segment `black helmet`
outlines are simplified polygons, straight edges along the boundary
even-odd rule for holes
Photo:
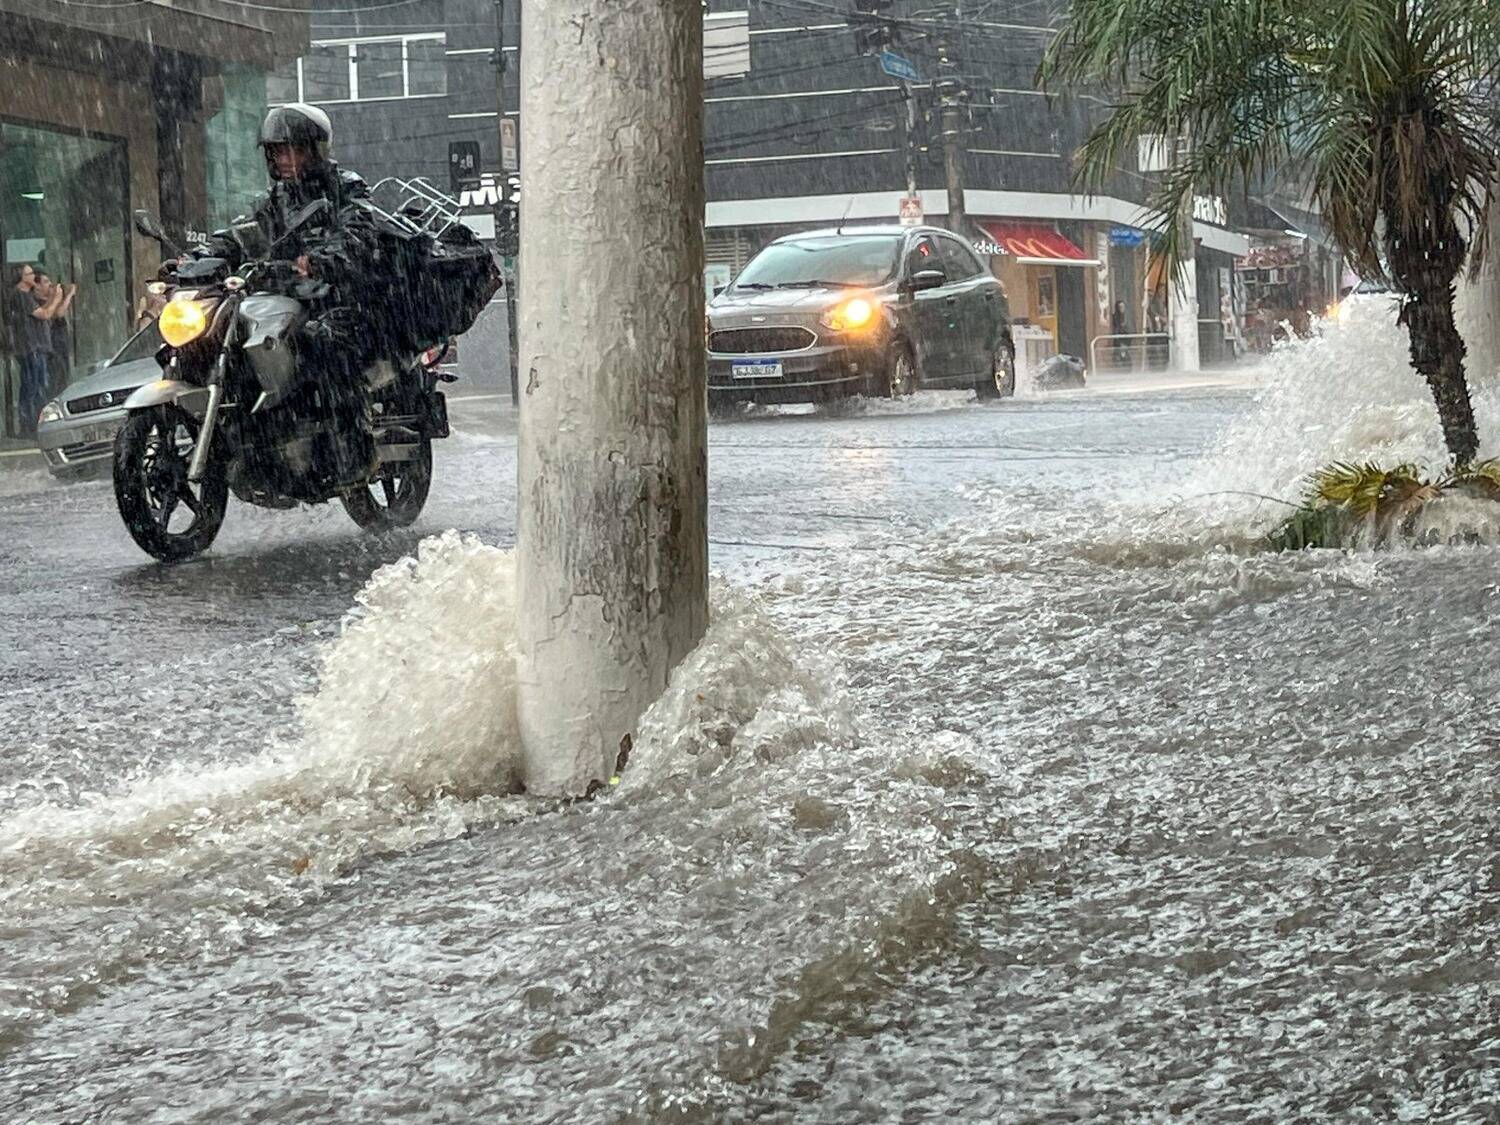
[[[317,107],[303,103],[293,103],[270,108],[260,129],[258,143],[266,152],[267,161],[275,177],[275,165],[270,155],[269,146],[286,144],[306,147],[315,153],[320,163],[329,161],[332,138],[332,126],[328,115]]]

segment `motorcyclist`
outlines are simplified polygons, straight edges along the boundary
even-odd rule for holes
[[[200,255],[224,258],[233,269],[267,251],[276,259],[293,261],[297,273],[313,282],[327,283],[327,292],[309,301],[313,315],[298,340],[303,362],[314,364],[334,393],[336,425],[356,445],[352,456],[354,472],[373,464],[374,446],[368,423],[369,409],[362,371],[379,350],[379,310],[380,246],[368,201],[370,193],[360,176],[340,168],[331,156],[332,126],[328,115],[313,105],[295,103],[270,108],[258,136],[272,183],[247,220],[258,230],[263,246],[247,245],[244,220],[210,238]],[[322,216],[293,231],[293,217],[316,200],[326,200],[331,206]]]
[[[368,204],[370,190],[357,174],[341,169],[331,157],[332,125],[326,113],[315,106],[297,103],[272,107],[263,121],[258,138],[272,183],[268,192],[257,203],[251,214],[224,231],[216,232],[198,255],[225,258],[233,269],[263,249],[245,240],[246,224],[252,224],[277,259],[295,260],[299,273],[328,283],[333,289],[359,289],[369,284],[379,246]],[[308,204],[321,199],[331,204],[327,214],[291,233],[292,218]],[[337,302],[357,306],[357,300]]]

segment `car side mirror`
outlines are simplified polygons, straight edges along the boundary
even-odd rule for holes
[[[912,292],[917,292],[941,287],[947,283],[946,275],[940,270],[928,270],[919,270],[911,276],[908,283],[908,287]]]
[[[713,288],[713,297],[716,297],[720,295],[727,289],[727,285],[718,285]]]

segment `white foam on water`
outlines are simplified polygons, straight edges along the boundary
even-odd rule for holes
[[[64,482],[60,482],[44,469],[32,468],[13,468],[4,460],[0,460],[0,496],[8,497],[25,495],[64,487]]]
[[[1266,380],[1253,408],[1229,427],[1218,447],[1205,457],[1196,475],[1184,485],[1184,493],[1242,490],[1298,501],[1308,474],[1334,461],[1372,461],[1389,465],[1412,461],[1430,472],[1440,472],[1448,460],[1434,404],[1425,381],[1410,365],[1408,333],[1384,302],[1355,305],[1342,323],[1324,323],[1321,336],[1280,346],[1267,360]],[[1492,380],[1478,377],[1470,364],[1469,380],[1482,443],[1481,457],[1495,452],[1494,436],[1500,424],[1500,399]],[[1252,517],[1257,525],[1272,523],[1281,512],[1247,497],[1223,499],[1223,506],[1237,519],[1264,508]]]
[[[805,1006],[868,963],[881,934],[932,908],[930,889],[952,872],[954,844],[940,828],[945,766],[959,751],[941,740],[892,747],[862,730],[836,661],[804,650],[770,624],[756,601],[721,584],[713,592],[711,629],[646,716],[623,782],[594,803],[571,811],[509,795],[516,776],[513,559],[509,554],[451,532],[373,576],[323,655],[319,689],[301,704],[302,737],[239,766],[160,776],[80,808],[34,807],[0,821],[0,900],[9,962],[0,971],[0,1041],[37,1033],[74,1007],[104,1005],[143,971],[170,976],[178,966],[228,964],[278,936],[331,888],[374,877],[371,860],[480,831],[498,869],[533,864],[526,886],[494,893],[574,905],[582,917],[617,899],[608,916],[648,913],[608,941],[627,944],[652,926],[706,937],[674,954],[713,995],[711,1008],[688,1006],[668,1020],[631,1016],[610,1032],[610,1054],[629,1042],[658,1059],[647,1086],[623,1077],[630,1097],[677,1099],[709,1069],[756,1070],[786,1040]],[[524,922],[514,940],[517,961],[542,976],[589,955],[567,942],[599,942],[598,932],[527,934]],[[611,1000],[620,1011],[661,1012],[682,980],[673,976]],[[547,838],[548,864],[534,869],[538,836]],[[762,945],[766,956],[747,960],[740,938]],[[677,913],[663,915],[654,894],[667,894]],[[577,879],[581,869],[599,872],[604,886]]]
[[[273,747],[242,765],[165,774],[79,807],[34,806],[0,821],[0,917],[21,931],[7,943],[13,961],[0,984],[0,1020],[30,1021],[121,966],[189,949],[242,942],[267,910],[316,896],[364,857],[451,838],[476,824],[528,813],[527,805],[508,796],[515,773],[513,570],[509,554],[452,533],[424,542],[416,555],[375,572],[324,657],[320,690],[301,704],[303,736],[293,744]],[[75,944],[103,922],[109,939]]]

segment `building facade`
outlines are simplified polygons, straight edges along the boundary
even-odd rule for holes
[[[255,131],[266,104],[266,76],[285,60],[306,53],[307,17],[227,0],[148,0],[118,7],[0,0],[0,67],[7,77],[0,98],[0,241],[9,285],[19,264],[30,263],[79,288],[68,326],[74,375],[116,351],[134,327],[134,303],[162,261],[160,248],[133,232],[131,213],[138,208],[157,214],[177,238],[217,225],[238,212],[265,181],[264,166],[255,146]],[[18,433],[18,371],[9,340],[0,338],[0,419],[8,436]]]
[[[778,235],[837,223],[896,219],[911,178],[926,221],[944,223],[948,214],[946,138],[956,137],[970,236],[1006,286],[1014,313],[1048,349],[1078,355],[1090,363],[1141,362],[1147,341],[1112,346],[1112,327],[1134,337],[1165,330],[1177,292],[1152,257],[1141,208],[1152,172],[1134,162],[1092,199],[1073,194],[1071,156],[1105,105],[1089,95],[1048,99],[1033,81],[1056,12],[1034,0],[1001,0],[968,19],[916,0],[898,0],[883,12],[897,21],[895,51],[916,79],[894,79],[880,58],[859,52],[863,23],[845,7],[816,0],[710,0],[706,6],[705,168],[708,192],[705,287],[723,285],[759,249]],[[370,179],[421,176],[465,196],[477,231],[490,234],[501,161],[497,108],[512,120],[520,115],[519,0],[426,0],[359,13],[329,0],[325,11],[313,10],[312,53],[273,82],[272,100],[314,100],[334,116],[341,160]],[[1230,358],[1238,351],[1234,261],[1250,249],[1221,200],[1201,200],[1195,223],[1200,351],[1206,363]],[[506,66],[502,88],[494,57],[501,17]],[[937,99],[958,89],[961,112],[947,117]],[[1154,334],[1149,358],[1165,361],[1164,335]]]

